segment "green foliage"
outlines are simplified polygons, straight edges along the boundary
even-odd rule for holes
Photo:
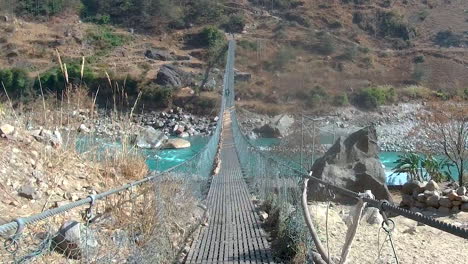
[[[170,104],[172,100],[173,93],[173,89],[168,87],[162,87],[155,84],[150,84],[142,88],[142,99],[145,101],[150,102],[153,104],[161,104],[164,106],[166,106]]]
[[[334,53],[336,49],[335,41],[334,40],[330,34],[321,32],[323,33],[317,33],[318,38],[318,42],[316,46],[315,44],[315,50],[316,50],[321,54],[326,55],[330,55]]]
[[[422,10],[418,12],[418,16],[421,21],[424,21],[429,15],[429,11],[425,9],[423,10]]]
[[[120,34],[115,33],[111,27],[105,26],[98,26],[93,29],[88,31],[86,37],[87,41],[98,49],[102,55],[112,50],[113,48],[121,46],[127,43],[130,39],[130,37],[126,35]]]
[[[413,61],[415,61],[413,62],[417,64],[419,63],[423,63],[425,60],[425,56],[423,55],[419,55],[415,57]]]
[[[34,85],[34,90],[39,90],[41,84],[44,90],[49,90],[55,92],[59,92],[65,89],[66,83],[64,75],[59,67],[54,67],[41,75],[41,81],[40,85],[38,79],[35,80]],[[92,70],[92,69],[86,66],[84,68],[83,74],[83,78],[81,78],[81,64],[76,62],[72,62],[67,65],[67,71],[68,75],[69,83],[77,85],[83,84],[90,87],[98,83],[98,78]]]
[[[230,16],[229,19],[223,26],[226,31],[226,32],[233,33],[240,33],[244,30],[245,24],[245,20],[243,16],[239,15],[232,15],[234,16]]]
[[[185,20],[190,23],[201,24],[211,23],[220,21],[224,15],[224,10],[223,6],[218,3],[218,1],[210,0],[198,0],[196,1],[191,1],[188,8],[186,10]]]
[[[379,34],[384,37],[399,38],[407,41],[411,39],[415,33],[414,29],[407,24],[407,23],[403,21],[403,17],[399,15],[394,12],[378,12],[377,16],[378,24]]]
[[[223,33],[217,27],[213,26],[207,26],[200,32],[198,36],[199,44],[206,47],[211,48],[216,47],[225,42],[225,37]]]
[[[258,50],[258,46],[256,42],[249,41],[249,40],[242,39],[238,41],[238,45],[243,48],[247,50],[257,51]]]
[[[399,157],[394,168],[392,169],[393,173],[397,174],[406,173],[408,177],[408,180],[416,180],[423,181],[422,174],[421,158],[418,154],[412,153],[406,153],[402,155],[399,155]]]
[[[465,88],[463,91],[463,98],[466,100],[468,100],[468,88]]]
[[[468,42],[464,40],[464,38],[462,35],[456,34],[451,31],[447,30],[448,31],[441,31],[437,33],[433,40],[434,43],[442,47],[460,47]]]
[[[343,94],[341,95],[335,95],[333,98],[333,105],[338,106],[344,106],[349,105],[349,102],[347,94]]]
[[[31,87],[32,80],[28,77],[28,73],[25,70],[16,68],[11,68],[13,69],[8,69],[0,70],[0,81],[5,87],[8,92],[12,96],[17,95],[21,95],[29,90]],[[0,90],[4,90],[2,86]]]
[[[80,11],[82,7],[81,0],[19,0],[16,4],[16,13],[20,15],[46,16],[52,16],[68,10]]]
[[[449,160],[445,159],[436,159],[433,155],[428,155],[425,157],[418,154],[412,153],[406,153],[399,156],[395,166],[392,170],[396,174],[406,173],[408,177],[408,180],[416,180],[420,181],[427,180],[431,179],[437,182],[447,181],[450,177],[449,173],[450,169],[453,165]]]
[[[361,89],[354,97],[354,103],[358,106],[362,107],[366,109],[374,109],[381,105],[388,103],[393,102],[395,97],[395,91],[393,87],[388,87],[382,86],[384,87],[373,87]]]

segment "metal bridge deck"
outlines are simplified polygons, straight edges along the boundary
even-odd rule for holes
[[[207,198],[208,212],[208,225],[200,229],[196,235],[185,263],[272,263],[269,245],[260,226],[260,222],[250,198],[247,186],[243,178],[238,157],[235,150],[234,141],[231,128],[230,114],[224,114],[224,128],[222,137],[223,139],[221,147],[221,166],[219,174],[214,176],[211,185]]]

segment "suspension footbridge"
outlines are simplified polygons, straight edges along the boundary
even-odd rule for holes
[[[283,232],[287,231],[288,243],[302,246],[303,254],[310,256],[306,261],[311,263],[316,248],[320,248],[309,235],[310,222],[305,219],[301,208],[304,204],[302,186],[306,179],[346,196],[365,202],[370,206],[397,214],[463,238],[468,238],[468,229],[453,225],[409,211],[383,201],[376,200],[336,186],[326,181],[310,176],[307,171],[259,150],[244,136],[239,126],[234,105],[234,73],[235,43],[232,39],[229,43],[223,89],[223,93],[216,130],[205,147],[191,159],[164,172],[152,174],[145,178],[99,194],[89,196],[81,200],[31,216],[18,218],[0,226],[0,240],[4,240],[0,252],[0,263],[75,263],[70,259],[78,259],[79,263],[172,263],[178,261],[188,263],[274,263],[273,253],[251,199],[251,194],[275,207],[277,221],[282,223]],[[190,215],[182,209],[183,204],[195,201],[205,202],[207,209],[205,224],[191,223],[196,227],[190,232],[180,225],[191,221]],[[85,221],[67,228],[74,230],[72,235],[56,236],[57,224],[73,212],[83,212]],[[219,173],[213,175],[213,169],[218,153],[220,162]],[[192,241],[184,248],[180,248],[181,240]],[[63,254],[58,257],[54,255],[57,251]],[[138,193],[138,188],[146,191]],[[63,240],[57,242],[57,236]]]

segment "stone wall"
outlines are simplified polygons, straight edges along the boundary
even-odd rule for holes
[[[468,193],[466,187],[454,187],[440,188],[438,184],[432,180],[428,182],[411,181],[405,184],[401,190],[402,196],[402,200],[400,206],[416,211],[418,210],[437,211],[443,213],[457,213],[461,211],[468,212]]]

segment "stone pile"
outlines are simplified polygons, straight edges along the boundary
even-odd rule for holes
[[[165,135],[177,136],[183,138],[191,136],[207,136],[212,135],[216,128],[218,118],[197,117],[183,112],[182,108],[178,107],[176,109],[172,109],[166,112],[147,114],[142,117],[142,124],[145,126],[150,126],[162,130]]]
[[[447,188],[441,189],[436,182],[432,180],[428,182],[411,181],[406,183],[401,190],[402,196],[402,200],[400,206],[415,211],[423,210],[432,211],[437,211],[443,213],[457,213],[461,211],[468,212],[468,193],[466,187]]]

